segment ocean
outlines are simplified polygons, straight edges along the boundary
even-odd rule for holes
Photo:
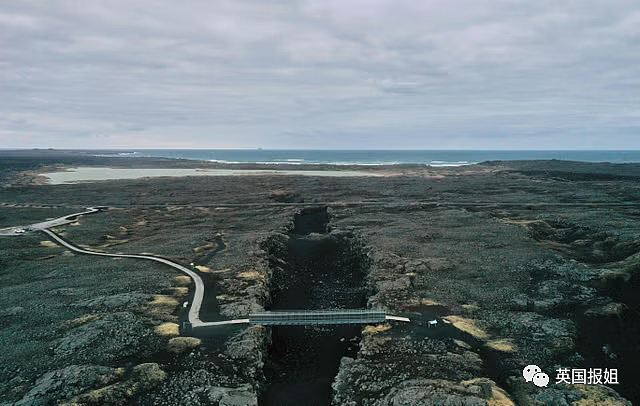
[[[462,166],[492,160],[533,160],[552,159],[577,161],[622,163],[631,162],[640,162],[640,150],[623,151],[605,150],[568,150],[564,151],[520,150],[493,150],[338,150],[283,150],[251,149],[231,150],[201,149],[196,150],[168,149],[159,150],[146,149],[144,150],[124,151],[119,154],[125,156],[180,158],[226,163],[301,164],[367,165],[410,164],[426,164],[434,166]]]

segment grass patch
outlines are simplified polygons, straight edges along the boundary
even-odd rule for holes
[[[174,320],[176,317],[173,315],[179,306],[179,302],[174,297],[166,295],[153,295],[153,300],[147,303],[147,312],[149,316],[163,320]]]
[[[212,273],[212,272],[211,268],[204,266],[199,265],[194,267],[200,271],[200,272],[207,273]]]
[[[460,330],[468,334],[481,341],[485,341],[489,338],[489,334],[484,330],[477,325],[478,323],[476,320],[464,318],[459,316],[452,315],[450,316],[444,317],[444,320],[450,323],[455,327]]]
[[[494,340],[491,340],[486,343],[487,347],[493,350],[506,353],[513,353],[517,351],[517,345],[510,339],[498,339]]]
[[[382,325],[373,326],[369,325],[364,328],[362,332],[364,334],[373,334],[383,332],[388,330],[391,329],[391,325],[387,324],[380,324]]]
[[[494,384],[492,388],[492,396],[487,400],[488,406],[515,406],[514,402],[510,398],[505,391]]]
[[[250,271],[246,272],[242,272],[238,274],[238,277],[243,279],[256,280],[264,280],[265,276],[262,274],[256,271]]]
[[[177,354],[189,351],[194,348],[201,344],[201,340],[197,338],[193,337],[176,337],[169,340],[167,347],[169,351]]]
[[[188,287],[191,283],[191,278],[187,276],[181,275],[174,277],[174,284],[179,287]]]
[[[175,323],[168,322],[162,324],[158,326],[154,329],[155,333],[161,336],[178,336],[180,332],[179,331],[179,325]]]

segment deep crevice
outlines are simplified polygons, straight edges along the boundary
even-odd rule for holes
[[[271,284],[271,304],[268,310],[289,310],[365,308],[368,294],[365,278],[371,264],[363,243],[353,232],[332,231],[329,224],[330,216],[326,208],[312,208],[301,211],[294,217],[294,228],[291,233],[275,235],[267,241],[266,246],[269,256],[272,273]],[[338,371],[340,360],[343,356],[355,357],[359,348],[361,326],[355,325],[335,326],[282,326],[272,327],[272,339],[265,367],[265,384],[259,405],[298,405],[302,404],[329,405],[331,397],[331,384]]]

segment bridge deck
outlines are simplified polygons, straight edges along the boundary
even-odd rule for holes
[[[249,323],[259,325],[316,325],[339,324],[366,324],[381,323],[385,321],[387,316],[386,312],[377,310],[361,310],[340,309],[336,310],[294,311],[273,311],[249,314]]]

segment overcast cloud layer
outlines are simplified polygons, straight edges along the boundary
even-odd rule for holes
[[[26,147],[89,148],[354,148],[585,149],[589,148],[640,149],[640,2],[636,0],[395,0],[207,1],[109,0],[1,0],[0,5],[0,148]]]

